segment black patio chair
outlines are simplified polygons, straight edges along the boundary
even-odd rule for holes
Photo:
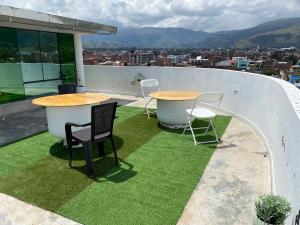
[[[58,85],[58,91],[59,95],[64,94],[70,94],[78,92],[76,90],[77,85],[75,84],[60,84],[62,85]]]
[[[72,168],[72,140],[83,144],[84,151],[88,176],[93,178],[94,174],[92,160],[92,144],[97,142],[98,146],[99,155],[104,157],[104,151],[103,146],[105,139],[110,139],[115,159],[116,164],[118,167],[118,160],[116,151],[113,139],[113,126],[116,112],[117,102],[108,103],[94,106],[92,106],[91,111],[91,123],[84,124],[66,123],[65,128],[67,142],[67,146],[69,154],[69,167]],[[85,127],[88,126],[90,127],[73,132],[72,131],[72,127]]]

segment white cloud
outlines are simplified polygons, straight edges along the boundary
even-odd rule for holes
[[[214,31],[247,28],[263,22],[281,18],[292,17],[298,17],[300,14],[300,0],[294,0],[231,0],[224,1],[216,0],[116,0],[112,1],[106,0],[89,0],[85,1],[79,0],[54,0],[50,1],[34,0],[26,0],[25,2],[18,0],[2,0],[0,4],[7,5],[71,17],[110,24],[120,26],[136,26],[141,27],[145,26],[166,27],[182,27],[197,30]]]

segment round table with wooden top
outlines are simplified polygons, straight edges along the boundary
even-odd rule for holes
[[[194,104],[195,100],[200,93],[195,91],[161,91],[157,92],[149,93],[149,96],[157,100],[157,117],[161,124],[170,128],[181,128],[185,126],[188,121],[187,116],[186,109],[192,108]]]
[[[47,120],[49,133],[58,138],[65,140],[65,123],[70,122],[81,124],[83,124],[91,122],[91,106],[96,105],[102,102],[109,100],[110,98],[106,96],[102,95],[98,93],[76,93],[74,94],[69,94],[41,97],[33,100],[32,103],[36,105],[44,106],[46,109]],[[75,131],[84,128],[71,128]]]

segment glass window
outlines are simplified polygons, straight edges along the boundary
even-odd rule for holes
[[[37,31],[23,30],[17,30],[19,46],[21,65],[23,77],[24,82],[27,82],[42,81],[44,77],[43,78],[43,73],[41,61],[41,53],[39,39],[39,34]]]
[[[67,34],[47,32],[0,27],[0,103],[1,103],[28,96],[34,96],[44,94],[52,94],[57,92],[57,85],[63,83],[77,83],[74,44],[74,39],[72,34]]]
[[[60,77],[60,72],[59,55],[58,51],[57,34],[55,33],[45,32],[41,32],[39,33],[40,37],[40,46],[42,62],[42,66],[44,75],[44,80],[57,79],[61,78]]]
[[[73,35],[71,34],[65,34],[59,33],[57,34],[58,40],[58,44],[60,60],[61,68],[61,75],[63,83],[73,83],[77,84],[77,78],[75,58],[74,41]]]
[[[9,28],[0,28],[0,103],[6,102],[25,97],[22,73],[20,62],[18,45],[17,34],[15,29]]]
[[[63,83],[62,82],[61,80],[51,80],[49,81],[44,81],[40,82],[28,83],[24,84],[25,88],[25,92],[26,96],[35,96],[49,94],[55,94],[59,91],[58,90],[57,86]]]

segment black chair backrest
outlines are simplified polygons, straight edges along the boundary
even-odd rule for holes
[[[91,116],[91,140],[94,140],[96,135],[102,134],[107,132],[111,132],[112,133],[115,116],[117,106],[117,102],[111,102],[113,103],[109,103],[93,106],[92,105]]]
[[[62,85],[58,85],[58,92],[60,95],[63,94],[69,94],[78,92],[76,90],[77,85],[75,84],[60,84]]]

